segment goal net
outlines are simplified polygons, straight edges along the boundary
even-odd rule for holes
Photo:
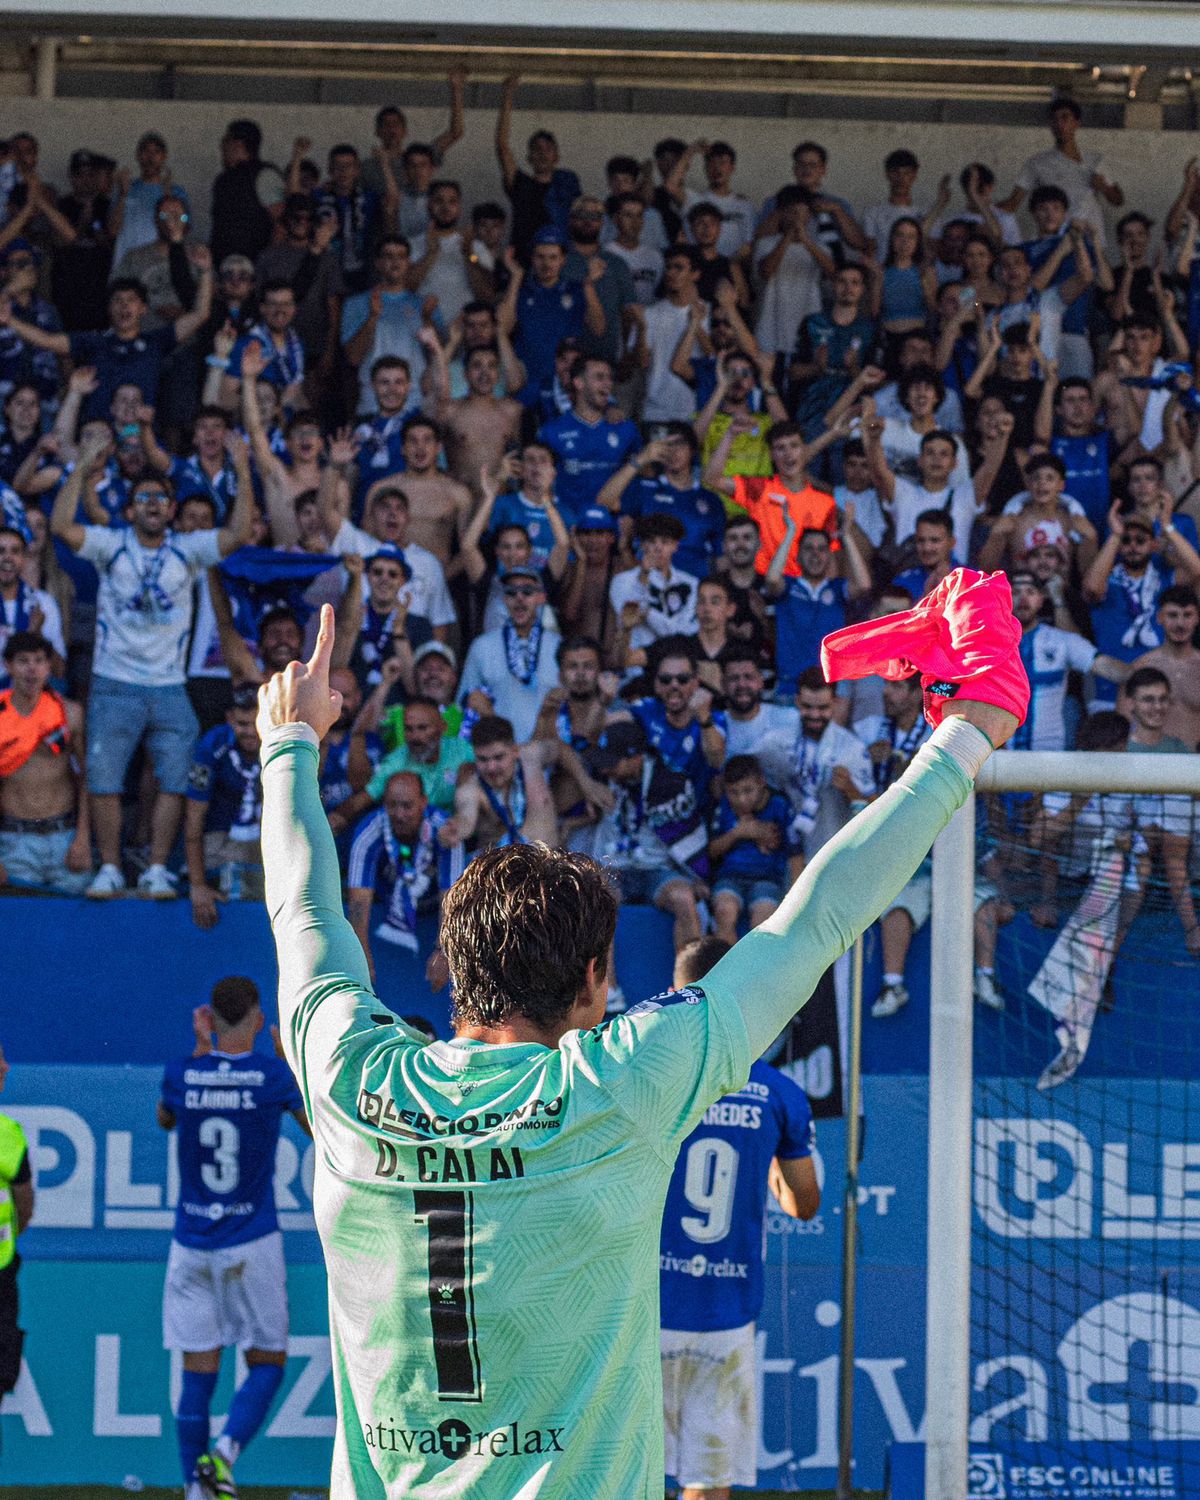
[[[940,841],[935,857],[926,1467],[926,1500],[1022,1495],[1200,1496],[1200,965],[1185,938],[1198,919],[1190,890],[1200,844],[1200,757],[1103,752],[1066,755],[1008,753],[993,757],[974,800]]]

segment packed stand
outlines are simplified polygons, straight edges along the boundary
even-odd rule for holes
[[[1049,142],[1001,198],[993,169],[975,160],[928,192],[910,150],[886,157],[879,202],[852,205],[825,187],[838,170],[824,144],[800,142],[778,191],[760,205],[739,193],[733,145],[668,139],[608,161],[604,181],[583,184],[543,129],[517,154],[511,119],[519,80],[506,79],[495,128],[496,196],[468,205],[451,169],[463,126],[464,73],[452,73],[447,129],[432,143],[410,141],[401,109],[380,109],[370,150],[339,144],[318,164],[302,136],[282,166],[263,161],[257,124],[232,121],[212,186],[174,181],[167,142],[148,131],[130,168],[89,148],[74,151],[65,192],[42,181],[31,135],[6,142],[0,174],[0,502],[0,629],[5,673],[0,704],[0,861],[7,884],[99,898],[188,894],[196,923],[212,928],[225,900],[262,898],[256,686],[312,647],[319,605],[335,607],[341,719],[322,747],[321,791],[344,864],[349,914],[370,960],[381,941],[416,951],[418,923],[479,848],[535,838],[592,854],[613,870],[624,900],[669,913],[677,952],[710,930],[726,942],[770,915],[800,868],[848,818],[887,789],[926,737],[919,681],[825,683],[818,662],[821,638],[844,623],[910,609],[960,564],[1008,571],[1034,700],[1017,747],[1195,751],[1200,737],[1200,408],[1191,363],[1200,334],[1200,171],[1191,166],[1162,230],[1134,207],[1081,135],[1074,101],[1052,103]],[[978,887],[976,997],[1003,1007],[994,975],[996,932],[1021,903],[1051,926],[1108,812],[1098,799],[990,799],[991,850]],[[1127,812],[1143,897],[1157,868],[1193,954],[1200,953],[1190,804],[1135,798]],[[882,1020],[904,1007],[908,946],[930,911],[926,868],[883,917]],[[194,233],[192,201],[211,195],[209,243]]]

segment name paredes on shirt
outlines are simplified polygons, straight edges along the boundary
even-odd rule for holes
[[[743,1104],[730,1099],[724,1099],[706,1109],[701,1123],[712,1126],[725,1126],[757,1130],[761,1127],[762,1107],[754,1104]]]

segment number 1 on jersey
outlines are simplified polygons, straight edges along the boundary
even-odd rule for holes
[[[482,1380],[475,1324],[473,1280],[473,1194],[416,1189],[413,1194],[415,1219],[428,1225],[428,1291],[439,1400],[482,1401]]]

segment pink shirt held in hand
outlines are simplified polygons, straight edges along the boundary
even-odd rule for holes
[[[1009,579],[1002,572],[985,573],[958,567],[911,609],[832,632],[821,644],[821,666],[828,682],[877,675],[893,681],[919,671],[924,692],[926,717],[933,726],[941,722],[945,703],[958,696],[1004,708],[1024,721],[1031,691],[1020,655],[1021,627],[1013,616]]]

